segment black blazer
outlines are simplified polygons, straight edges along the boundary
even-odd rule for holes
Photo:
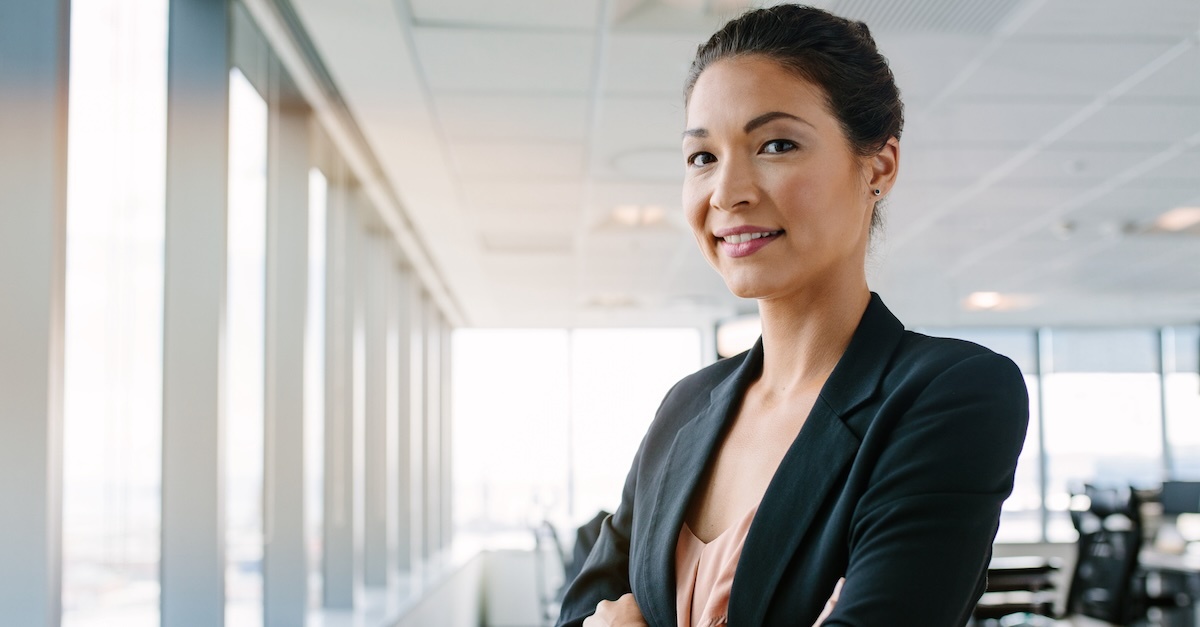
[[[905,330],[874,293],[852,339],[766,489],[747,535],[733,581],[727,623],[732,627],[767,625],[812,626],[840,576],[846,578],[839,602],[824,626],[889,627],[951,627],[965,624],[984,587],[1001,505],[1012,489],[1015,466],[1028,426],[1028,398],[1021,372],[1010,360],[969,342],[930,337]],[[617,511],[605,521],[598,543],[564,597],[558,625],[579,625],[603,598],[612,600],[631,590],[649,626],[676,626],[674,549],[690,498],[748,385],[762,370],[762,342],[745,354],[716,363],[683,379],[667,394],[634,459]]]

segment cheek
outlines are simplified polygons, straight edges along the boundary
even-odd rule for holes
[[[688,224],[696,234],[699,237],[704,230],[707,213],[706,211],[707,203],[702,195],[691,187],[685,184],[681,199],[685,218]]]

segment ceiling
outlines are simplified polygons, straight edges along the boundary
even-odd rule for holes
[[[680,211],[682,80],[695,48],[727,18],[752,3],[741,0],[290,0],[466,322],[476,326],[647,326],[704,324],[754,306],[731,296],[697,251]],[[813,4],[867,22],[895,72],[907,109],[900,179],[886,205],[886,228],[868,259],[869,282],[909,326],[1192,323],[1200,319],[1200,227],[1184,233],[1158,233],[1150,224],[1173,206],[1200,206],[1200,1],[1191,0],[827,0]],[[1006,298],[993,309],[967,310],[963,299],[978,291],[1000,292]]]

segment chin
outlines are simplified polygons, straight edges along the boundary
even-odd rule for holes
[[[728,289],[734,296],[745,299],[759,299],[767,296],[774,291],[760,281],[748,280],[745,278],[725,278],[725,283]]]

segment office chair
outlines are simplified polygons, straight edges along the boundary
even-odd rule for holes
[[[1144,539],[1141,507],[1143,500],[1138,492],[1130,488],[1102,488],[1086,484],[1083,493],[1071,495],[1070,517],[1078,533],[1076,562],[1069,588],[1065,615],[1056,617],[1042,592],[1053,588],[1049,564],[1014,563],[1008,572],[989,570],[989,590],[1024,590],[1032,593],[1026,601],[1015,603],[990,603],[982,599],[974,614],[976,621],[995,620],[1006,617],[1006,624],[1021,625],[1046,624],[1044,620],[1080,616],[1098,619],[1114,625],[1132,625],[1145,618],[1148,607],[1156,606],[1177,606],[1177,597],[1158,597],[1148,594],[1144,579],[1137,566]]]
[[[1145,596],[1139,588],[1137,574],[1138,559],[1143,540],[1143,527],[1138,493],[1131,489],[1101,488],[1086,484],[1082,499],[1072,496],[1072,502],[1082,504],[1070,510],[1072,522],[1080,536],[1077,542],[1078,556],[1067,600],[1067,612],[1099,619],[1118,625],[1129,625],[1145,615]]]

